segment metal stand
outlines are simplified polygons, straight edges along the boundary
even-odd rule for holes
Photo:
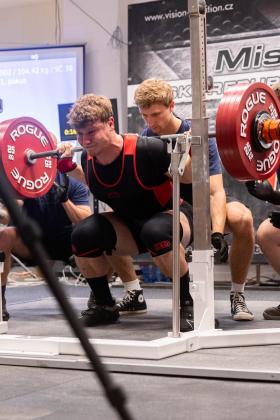
[[[187,157],[189,153],[191,136],[187,133],[182,135],[168,136],[161,136],[162,139],[167,138],[168,144],[168,151],[171,155],[170,173],[172,174],[173,188],[173,240],[172,244],[173,248],[173,288],[172,311],[173,318],[172,319],[172,337],[176,338],[180,336],[180,309],[179,305],[180,295],[180,238],[179,236],[180,228],[180,176],[183,174]],[[175,143],[174,145],[173,139],[175,139]]]
[[[206,4],[204,0],[188,0],[188,7],[190,19],[191,49],[192,89],[192,167],[193,193],[194,241],[193,262],[189,265],[192,276],[191,292],[194,302],[194,331],[196,335],[196,342],[193,343],[192,350],[200,348],[242,346],[246,345],[262,345],[267,344],[266,340],[269,336],[270,345],[279,343],[280,335],[280,329],[271,329],[223,332],[214,329],[214,309],[213,252],[210,245],[210,205],[209,174],[208,122],[206,114],[206,92],[208,88],[206,65],[207,61],[206,54],[207,49],[206,42]]]
[[[206,27],[205,2],[200,0],[188,0],[188,6],[190,21],[191,47],[192,94],[192,172],[193,196],[194,240],[193,261],[190,267],[192,282],[190,290],[194,303],[194,326],[195,330],[204,331],[214,329],[214,281],[213,277],[214,263],[213,251],[211,250],[210,231],[210,198],[209,173],[208,121],[205,103],[208,84],[206,66]]]

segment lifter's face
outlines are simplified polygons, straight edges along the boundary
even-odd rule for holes
[[[168,107],[160,103],[155,103],[148,107],[143,108],[139,108],[141,114],[145,121],[147,125],[155,134],[159,135],[168,134],[168,126],[172,118],[174,106],[174,101]]]
[[[111,142],[111,135],[114,130],[114,122],[113,117],[109,117],[111,118],[106,123],[99,121],[93,123],[89,123],[81,128],[76,129],[77,133],[77,140],[90,156],[98,157]]]

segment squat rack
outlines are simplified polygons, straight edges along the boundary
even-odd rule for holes
[[[172,331],[165,337],[147,342],[142,341],[97,339],[90,340],[95,346],[100,356],[126,359],[124,371],[135,371],[135,364],[128,359],[158,360],[183,353],[201,349],[280,344],[280,329],[262,329],[235,331],[224,331],[214,328],[214,260],[210,242],[210,218],[208,144],[208,120],[206,113],[205,101],[207,88],[206,55],[206,5],[204,0],[188,0],[188,9],[190,21],[191,48],[192,90],[192,136],[178,137],[174,145],[173,136],[168,136],[169,148],[171,155],[171,168],[173,176],[174,188],[173,194],[174,212],[173,224],[175,233],[173,240],[174,257],[173,268],[173,305],[172,314],[173,318]],[[194,246],[192,263],[190,265],[191,283],[190,288],[194,303],[194,331],[186,333],[181,333],[179,323],[179,272],[178,268],[179,260],[178,220],[179,212],[179,172],[191,142],[192,149],[194,233]],[[21,336],[2,334],[0,338],[0,352],[4,354],[0,359],[0,363],[8,363],[10,359],[15,363],[31,365],[36,363],[35,353],[38,357],[48,356],[48,361],[45,365],[57,364],[61,367],[67,365],[62,360],[54,362],[55,357],[83,356],[84,352],[76,338]],[[6,322],[0,321],[0,333],[6,333],[8,329]],[[228,377],[239,378],[238,373],[235,369]],[[139,371],[146,372],[145,364],[140,365]],[[264,378],[268,374],[260,373],[259,378]],[[274,375],[274,380],[279,380],[280,375]],[[246,373],[242,372],[242,379],[246,379]],[[211,377],[215,377],[215,371],[211,371]],[[164,366],[160,372],[164,372]],[[217,378],[221,375],[217,372]]]

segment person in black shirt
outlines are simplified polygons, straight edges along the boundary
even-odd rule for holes
[[[68,116],[70,125],[77,130],[77,139],[84,149],[81,158],[81,167],[74,164],[71,159],[72,144],[62,143],[59,148],[65,161],[65,171],[70,171],[71,175],[86,183],[95,197],[110,206],[113,211],[93,215],[80,222],[75,228],[72,235],[73,250],[80,271],[86,278],[95,298],[95,305],[82,313],[82,319],[86,326],[114,323],[119,319],[119,310],[111,295],[107,280],[109,265],[105,255],[136,255],[143,252],[149,252],[155,263],[166,276],[172,277],[172,184],[168,171],[171,157],[167,150],[167,143],[159,139],[148,139],[133,135],[122,135],[116,134],[111,103],[107,97],[91,94],[82,96],[72,107]],[[185,247],[190,243],[192,235],[192,206],[181,199],[180,208],[180,269],[181,279],[189,271],[185,256]],[[190,329],[187,323],[181,329]],[[190,166],[190,159],[187,159],[186,166]]]

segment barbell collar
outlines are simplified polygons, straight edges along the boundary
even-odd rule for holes
[[[254,149],[261,152],[261,151],[265,151],[269,149],[272,145],[272,140],[265,138],[264,137],[263,132],[264,122],[271,119],[271,117],[269,113],[264,111],[259,111],[256,115],[253,121],[252,128],[252,143],[254,147]]]
[[[261,133],[261,137],[264,141],[268,142],[272,142],[274,140],[279,140],[280,138],[280,120],[278,119],[264,119],[262,123]]]

